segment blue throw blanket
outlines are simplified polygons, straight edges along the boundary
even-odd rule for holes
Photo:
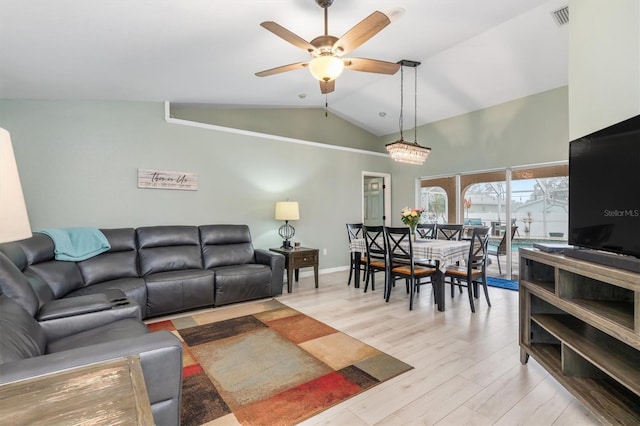
[[[79,228],[71,228],[45,229],[34,231],[48,235],[53,241],[55,246],[55,259],[65,261],[79,261],[87,259],[107,251],[111,248],[110,244],[104,234],[96,228],[77,227]]]

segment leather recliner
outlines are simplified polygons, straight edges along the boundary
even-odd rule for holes
[[[159,425],[179,425],[182,378],[182,344],[171,332],[162,331],[151,333],[140,319],[140,310],[136,303],[130,303],[135,309],[101,308],[102,299],[89,303],[81,303],[82,297],[74,298],[72,305],[50,311],[59,313],[51,318],[37,319],[33,316],[41,313],[37,297],[20,271],[4,254],[0,253],[0,343],[0,385],[41,375],[112,359],[134,355],[139,357],[155,423]]]

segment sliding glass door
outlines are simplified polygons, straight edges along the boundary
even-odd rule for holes
[[[489,275],[517,280],[519,271],[517,251],[519,247],[531,247],[537,243],[566,243],[568,223],[568,165],[564,164],[536,166],[465,174],[442,178],[422,179],[420,183],[421,206],[429,212],[429,221],[435,221],[439,223],[462,223],[470,229],[474,226],[491,226],[491,264],[488,271]]]

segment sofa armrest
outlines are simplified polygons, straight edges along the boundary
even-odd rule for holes
[[[256,263],[270,266],[272,274],[272,280],[271,284],[272,290],[272,296],[282,295],[285,260],[284,256],[278,253],[277,253],[262,249],[254,249]]]
[[[57,299],[44,304],[39,310],[36,316],[36,320],[41,321],[45,321],[83,314],[111,309],[112,305],[104,294],[96,294],[69,298]]]
[[[141,336],[114,341],[35,357],[7,363],[0,364],[0,384],[8,383],[50,373],[112,359],[133,355],[139,355],[155,423],[159,425],[172,424],[179,425],[180,404],[182,381],[182,344],[172,333],[165,331],[158,331]]]
[[[102,294],[65,298],[52,301],[42,306],[37,317],[38,321],[49,341],[58,339],[127,318],[142,320],[141,307],[134,300],[127,298],[122,298],[114,300],[102,299]]]

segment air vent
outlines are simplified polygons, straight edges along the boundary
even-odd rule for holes
[[[553,17],[557,25],[560,26],[567,24],[569,21],[569,10],[568,5],[563,7],[552,12]]]

